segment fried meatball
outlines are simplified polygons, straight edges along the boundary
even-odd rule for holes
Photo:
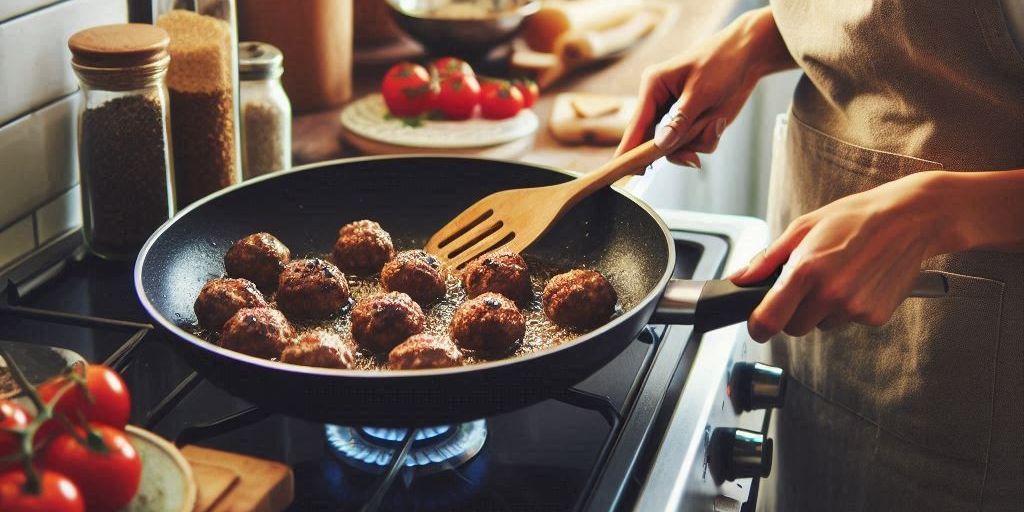
[[[344,345],[336,334],[324,332],[311,332],[299,337],[296,343],[285,348],[280,357],[281,362],[299,365],[341,369],[350,368],[354,360],[354,355],[351,349]]]
[[[358,302],[353,308],[351,316],[351,330],[353,338],[359,345],[371,351],[381,353],[389,351],[408,337],[423,331],[425,327],[425,317],[417,303],[404,293],[396,292],[374,295]]]
[[[238,241],[229,249],[224,258],[225,266],[228,276],[246,278],[254,283],[263,291],[273,291],[278,283],[278,277],[284,267],[290,260],[290,250],[281,242],[271,234],[264,232],[260,232],[248,236]]]
[[[321,319],[326,318],[338,312],[349,304],[350,294],[349,287],[345,276],[334,264],[321,259],[315,258],[294,261],[288,264],[280,275],[276,297],[278,308],[290,317],[305,319]]]
[[[224,348],[251,355],[266,358],[274,358],[279,357],[284,349],[294,342],[295,330],[287,319],[280,311],[267,307],[244,308],[237,311],[224,325],[219,344]]]
[[[422,369],[452,367],[462,365],[463,357],[461,352],[451,339],[446,336],[437,336],[430,334],[418,334],[410,337],[390,351],[388,366],[393,369]]]
[[[333,256],[335,263],[345,272],[360,275],[368,275],[380,271],[384,264],[395,256],[395,252],[390,235],[376,222],[368,220],[360,220],[345,225],[339,231],[339,237],[334,245]]]
[[[263,295],[251,281],[238,278],[218,278],[208,281],[202,288],[194,304],[194,310],[201,327],[210,331],[219,332],[226,321],[241,308],[266,307],[267,303]]]
[[[577,269],[555,276],[548,282],[544,290],[542,299],[544,311],[548,318],[560,326],[576,329],[585,329],[597,327],[606,322],[613,314],[618,297],[613,287],[603,275],[593,270]]]
[[[463,286],[469,296],[474,297],[487,292],[498,293],[513,300],[521,307],[527,306],[533,299],[533,294],[528,266],[520,254],[513,252],[498,252],[482,256],[469,263],[462,273]]]
[[[389,291],[396,291],[406,293],[414,300],[422,305],[429,304],[444,296],[446,292],[446,274],[439,261],[433,256],[421,250],[407,250],[399,253],[383,267],[380,279],[382,286]]]
[[[454,314],[450,327],[450,334],[459,345],[464,349],[496,354],[506,352],[525,335],[525,318],[512,301],[500,294],[487,292],[460,305]]]

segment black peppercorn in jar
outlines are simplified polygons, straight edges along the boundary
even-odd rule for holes
[[[169,36],[164,30],[145,24],[118,24],[90,28],[74,34],[67,43],[73,55],[72,66],[81,83],[81,96],[78,124],[78,151],[82,198],[84,240],[93,253],[108,259],[132,259],[151,233],[173,214],[174,197],[173,172],[168,143],[168,95],[164,81],[169,61],[167,50]]]

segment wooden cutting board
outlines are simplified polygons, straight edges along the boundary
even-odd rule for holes
[[[192,467],[198,488],[197,512],[278,512],[284,510],[294,499],[294,477],[290,467],[281,463],[192,445],[180,449]]]

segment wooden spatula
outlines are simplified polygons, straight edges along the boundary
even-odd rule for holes
[[[461,213],[431,237],[424,249],[452,268],[458,269],[477,257],[496,250],[522,251],[539,238],[565,213],[581,200],[598,190],[645,167],[666,154],[651,140],[615,158],[594,171],[566,183],[550,186],[508,190],[492,194],[480,200]]]

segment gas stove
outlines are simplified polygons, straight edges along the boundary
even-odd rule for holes
[[[22,272],[5,287],[7,297],[0,309],[0,339],[57,346],[75,351],[88,360],[109,363],[123,375],[133,394],[132,422],[183,445],[194,444],[280,461],[293,467],[296,497],[289,510],[543,511],[584,510],[737,510],[754,507],[758,476],[766,475],[771,463],[771,442],[763,436],[770,417],[764,408],[780,405],[785,379],[776,369],[759,364],[763,354],[741,324],[698,335],[688,326],[649,325],[620,356],[586,380],[538,404],[501,415],[460,424],[417,429],[376,428],[371,425],[327,425],[308,422],[254,406],[215,387],[193,371],[174,346],[175,341],[153,329],[133,293],[131,265],[106,262],[82,255]],[[744,263],[766,243],[766,229],[759,220],[662,210],[677,242],[676,278],[710,279]]]

